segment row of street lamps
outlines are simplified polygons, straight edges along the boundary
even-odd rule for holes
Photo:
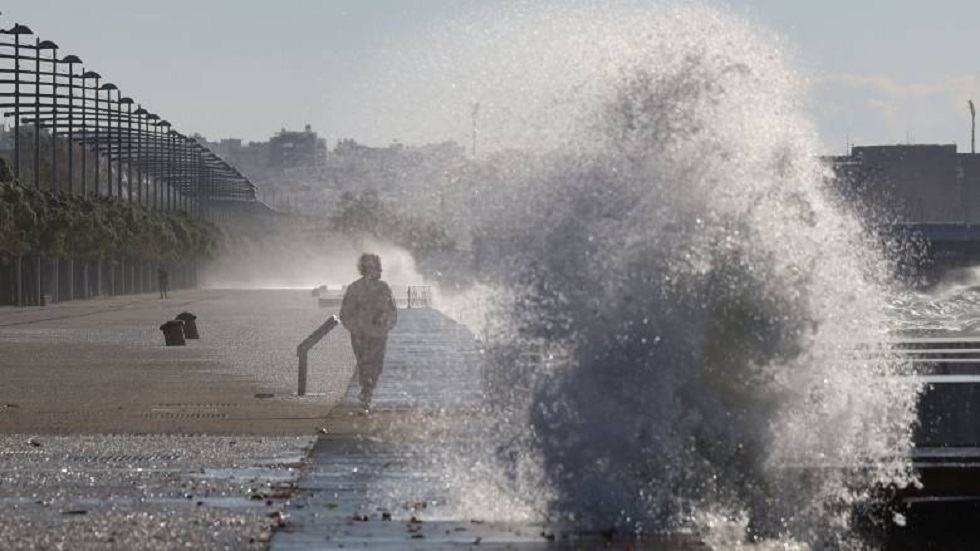
[[[70,194],[101,195],[134,202],[157,211],[183,210],[198,216],[214,217],[213,205],[221,201],[256,201],[256,187],[236,169],[225,162],[198,141],[175,130],[167,120],[123,94],[115,84],[104,81],[100,73],[86,69],[78,55],[59,56],[59,45],[49,40],[42,40],[26,25],[16,24],[0,31],[0,110],[13,130],[13,149],[8,155],[14,176],[20,184],[42,189],[42,139],[50,139],[50,189]],[[30,278],[34,288],[29,293],[22,280],[25,274],[20,257],[15,258],[16,300],[18,304],[42,304],[46,287],[57,297],[61,267],[58,260],[51,260],[50,277],[42,278],[44,260],[35,253]],[[116,272],[122,276],[122,292],[144,291],[148,266],[136,266],[123,259],[96,262],[96,294],[102,294],[102,273],[107,273],[114,293]],[[76,283],[74,259],[67,260],[67,297],[75,299]],[[84,298],[90,294],[89,262],[83,263],[81,293]],[[58,169],[67,147],[67,173],[63,178]],[[32,144],[24,144],[23,128],[32,128]],[[25,166],[22,156],[30,148],[32,165]],[[32,173],[27,182],[22,178],[29,167]]]
[[[248,179],[197,141],[173,129],[171,123],[122,94],[115,84],[104,81],[100,73],[82,68],[82,60],[76,55],[58,56],[58,44],[35,37],[32,43],[24,38],[34,34],[26,25],[16,24],[8,29],[0,29],[0,60],[10,60],[0,66],[0,109],[12,122],[14,143],[11,162],[15,178],[20,180],[24,169],[22,159],[24,148],[21,129],[26,125],[33,127],[33,186],[41,189],[41,133],[49,132],[51,143],[51,187],[56,190],[80,194],[96,193],[138,202],[156,210],[181,209],[199,213],[213,201],[237,200],[255,201],[255,187]],[[59,145],[67,148],[67,178],[61,180],[58,173]],[[75,161],[76,145],[82,149],[80,182],[76,182]],[[94,154],[93,177],[89,182],[88,153]]]

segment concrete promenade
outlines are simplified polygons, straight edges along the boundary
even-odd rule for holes
[[[58,304],[42,308],[0,308],[0,540],[4,549],[186,549],[267,549],[272,532],[286,522],[284,510],[326,415],[341,397],[353,366],[343,331],[326,339],[311,355],[310,387],[317,395],[299,399],[294,396],[296,381],[295,345],[327,317],[307,291],[177,291],[167,301],[148,295]],[[159,325],[184,310],[197,314],[201,338],[185,347],[165,347]]]
[[[429,520],[422,511],[397,510],[383,526],[368,487],[409,484],[401,490],[435,498],[427,485],[437,473],[403,460],[395,470],[388,459],[404,457],[430,434],[411,428],[441,418],[457,428],[480,406],[481,354],[470,332],[434,310],[399,310],[399,325],[390,337],[385,370],[375,396],[375,412],[360,416],[350,404],[357,391],[351,384],[353,360],[345,330],[334,331],[310,353],[308,396],[296,397],[296,345],[334,311],[318,308],[309,291],[206,291],[178,292],[165,301],[151,295],[59,304],[43,308],[0,308],[0,536],[8,548],[99,548],[140,549],[210,548],[303,549],[359,546],[365,548],[508,543],[547,544],[538,532],[475,524],[464,518],[449,524],[405,525],[414,515]],[[165,347],[159,325],[184,310],[197,314],[201,339],[182,347]],[[349,528],[355,515],[373,518],[358,530]],[[365,492],[349,492],[351,475]]]
[[[346,330],[334,330],[309,355],[308,396],[296,397],[296,345],[334,312],[319,308],[308,291],[265,290],[245,291],[206,290],[175,293],[168,301],[149,295],[70,303],[30,309],[0,308],[0,538],[4,548],[221,549],[455,548],[476,546],[506,549],[624,547],[630,543],[530,523],[496,524],[481,516],[481,496],[467,496],[477,513],[461,513],[447,502],[456,491],[440,460],[455,449],[443,445],[475,437],[470,429],[481,416],[483,357],[476,340],[464,327],[432,309],[399,309],[399,323],[390,336],[384,372],[376,391],[374,412],[363,416],[354,405],[353,360]],[[184,310],[197,314],[201,339],[182,347],[165,347],[158,326]],[[697,541],[644,541],[644,549],[699,549]]]
[[[479,480],[481,488],[463,487],[456,468],[470,470],[477,463],[490,460],[478,439],[486,437],[480,429],[485,414],[482,391],[484,358],[474,337],[468,330],[434,310],[399,310],[399,325],[390,337],[384,373],[376,390],[375,410],[368,416],[360,415],[355,407],[356,387],[349,387],[348,400],[332,410],[324,424],[325,432],[319,438],[297,484],[297,491],[286,508],[286,524],[272,536],[272,551],[355,549],[616,549],[705,550],[698,538],[682,534],[665,537],[649,536],[642,541],[596,532],[580,532],[573,526],[556,526],[510,513],[497,517],[506,500],[492,490],[493,481]]]
[[[310,434],[338,399],[343,381],[325,380],[326,374],[348,375],[353,367],[349,349],[340,333],[327,338],[311,355],[310,389],[323,395],[301,400],[291,399],[296,383],[295,345],[328,316],[307,293],[296,291],[198,291],[177,293],[165,301],[149,295],[67,303],[41,308],[0,308],[0,432],[108,433]],[[185,347],[165,347],[159,326],[184,310],[196,314],[201,338]]]

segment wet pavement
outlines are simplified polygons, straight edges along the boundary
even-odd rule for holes
[[[178,291],[169,301],[148,295],[58,304],[44,308],[0,308],[0,540],[4,549],[264,549],[284,518],[283,511],[295,489],[301,468],[328,413],[341,397],[354,365],[342,334],[332,335],[311,356],[311,383],[319,395],[296,399],[296,343],[326,318],[309,293],[294,291]],[[182,347],[165,347],[159,325],[186,310],[197,314],[201,338]]]
[[[320,437],[300,480],[297,493],[287,510],[286,526],[275,533],[271,548],[275,550],[357,548],[401,548],[506,543],[548,543],[528,527],[524,527],[527,538],[508,528],[484,523],[476,519],[452,519],[440,506],[446,499],[440,492],[439,474],[424,460],[434,442],[420,441],[437,422],[454,431],[460,428],[456,421],[476,410],[480,406],[482,356],[475,338],[462,326],[432,309],[400,310],[398,328],[390,335],[384,371],[377,387],[371,413],[365,416],[356,405],[357,389],[353,382],[347,390],[345,403],[335,409],[325,423],[326,434]],[[393,495],[413,497],[401,501]]]
[[[314,297],[303,291],[198,291],[177,293],[167,301],[149,295],[70,303],[35,309],[0,308],[0,368],[5,375],[0,390],[0,432],[106,433],[311,434],[342,393],[354,363],[350,349],[341,331],[331,335],[310,353],[310,390],[317,394],[301,401],[289,399],[296,390],[297,362],[295,346],[330,315],[317,307]],[[159,326],[184,311],[195,313],[201,338],[179,347],[166,347]]]
[[[413,446],[408,443],[397,443],[387,438],[355,438],[321,439],[311,457],[311,463],[300,481],[298,494],[287,508],[287,524],[273,536],[272,550],[329,549],[353,548],[370,549],[393,549],[474,546],[530,549],[552,547],[555,534],[546,526],[527,523],[518,525],[486,522],[478,518],[456,518],[446,510],[438,472],[420,470]],[[398,484],[399,495],[415,497],[394,504],[387,494],[390,484]]]
[[[283,511],[294,488],[300,468],[313,441],[312,437],[184,436],[159,435],[145,436],[117,435],[37,436],[7,435],[0,437],[0,537],[4,549],[75,549],[98,548],[125,549],[263,549],[282,520]]]
[[[611,545],[600,536],[558,530],[526,520],[510,525],[462,512],[448,503],[453,488],[440,463],[440,442],[474,437],[468,431],[481,414],[482,355],[477,342],[464,327],[432,309],[400,310],[371,414],[364,416],[354,404],[353,359],[345,330],[332,331],[310,354],[308,396],[296,396],[296,345],[334,312],[316,307],[315,297],[300,291],[200,291],[179,293],[167,302],[145,296],[59,305],[43,309],[0,309],[0,407],[0,538],[5,548],[236,549],[430,548],[483,546],[493,548],[592,547]],[[165,347],[158,326],[183,310],[196,313],[202,338],[183,347]],[[671,549],[700,548],[683,542]],[[644,548],[666,548],[650,540]]]
[[[472,439],[480,439],[479,426],[482,414],[483,356],[478,343],[467,329],[434,310],[400,310],[398,327],[390,336],[388,353],[371,412],[365,416],[356,405],[357,388],[351,384],[345,401],[333,410],[299,480],[296,493],[285,510],[285,524],[272,536],[272,551],[319,549],[416,549],[451,548],[529,549],[576,548],[705,549],[697,540],[682,535],[664,540],[627,541],[599,533],[582,533],[574,527],[559,527],[528,519],[495,521],[490,504],[475,504],[487,514],[466,512],[473,507],[459,507],[459,488],[443,460],[462,449],[474,449]]]
[[[400,310],[399,325],[390,337],[384,373],[375,394],[375,412],[365,417],[354,408],[353,359],[345,330],[332,331],[310,354],[308,396],[296,397],[296,344],[332,313],[302,291],[200,291],[180,293],[165,302],[148,295],[63,304],[41,309],[0,309],[0,365],[5,375],[0,398],[0,536],[9,548],[108,548],[131,549],[216,548],[315,548],[314,543],[367,547],[445,544],[449,545],[499,542],[548,543],[540,534],[482,523],[477,519],[436,519],[440,495],[429,491],[435,473],[419,464],[424,436],[405,429],[425,416],[447,418],[476,410],[480,400],[481,353],[468,330],[432,309]],[[201,338],[182,347],[165,347],[158,326],[183,310],[197,314]],[[424,512],[416,502],[390,512],[390,522],[376,509],[377,489],[395,484],[403,494],[425,496]],[[356,514],[377,520],[349,526]]]

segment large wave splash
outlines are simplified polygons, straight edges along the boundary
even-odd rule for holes
[[[495,359],[487,378],[490,420],[479,445],[452,451],[447,472],[463,506],[486,511],[499,501],[583,529],[617,529],[641,533],[705,527],[706,519],[746,518],[749,537],[791,537],[820,542],[847,532],[850,509],[869,499],[874,487],[910,481],[909,455],[917,389],[896,381],[909,367],[898,362],[870,362],[854,357],[854,347],[878,348],[886,332],[887,261],[828,187],[816,137],[801,108],[805,83],[789,69],[775,43],[743,21],[707,8],[617,13],[597,9],[538,20],[541,35],[582,27],[582,36],[602,37],[602,44],[578,44],[602,55],[583,54],[569,65],[569,52],[528,52],[535,60],[554,53],[582,84],[561,90],[553,104],[574,115],[555,121],[532,117],[527,135],[561,136],[542,151],[505,151],[488,158],[476,183],[477,248],[494,259],[488,277],[507,298],[496,304],[507,325],[489,343]],[[519,44],[566,42],[521,38]]]

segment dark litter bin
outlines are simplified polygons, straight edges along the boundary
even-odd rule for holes
[[[183,312],[176,316],[176,320],[179,320],[183,322],[183,332],[186,339],[199,339],[199,335],[196,324],[197,315],[187,312]]]
[[[166,346],[185,346],[184,331],[184,325],[182,321],[178,320],[166,321],[160,328],[164,335]]]

